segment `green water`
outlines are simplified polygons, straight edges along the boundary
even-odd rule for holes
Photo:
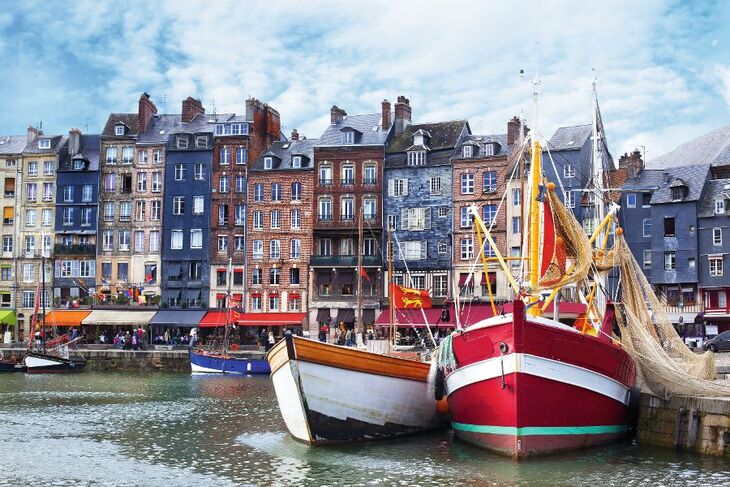
[[[337,447],[311,448],[293,441],[286,433],[268,377],[241,378],[154,373],[145,375],[87,372],[78,375],[38,376],[11,374],[0,375],[0,485],[108,486],[345,485],[381,486],[392,485],[583,485],[587,486],[664,485],[730,485],[730,461],[626,444],[540,459],[518,464],[464,444],[447,431],[399,440]]]

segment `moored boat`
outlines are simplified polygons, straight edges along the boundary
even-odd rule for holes
[[[66,358],[61,356],[29,350],[26,355],[24,360],[27,373],[51,373],[80,372],[86,367],[86,361],[82,358]]]
[[[437,409],[437,403],[427,394],[427,381],[430,364],[403,358],[373,353],[353,348],[340,346],[288,335],[270,350],[267,356],[272,371],[271,375],[280,409],[288,430],[295,439],[311,445],[389,438],[436,429],[447,425],[445,418]]]
[[[0,373],[9,372],[20,372],[25,371],[25,365],[21,362],[10,360],[0,359]]]
[[[268,361],[264,358],[259,359],[247,357],[240,357],[234,356],[224,351],[218,352],[213,351],[209,352],[201,349],[191,349],[189,355],[191,370],[194,373],[209,373],[240,374],[244,375],[253,374],[267,374],[271,372]]]

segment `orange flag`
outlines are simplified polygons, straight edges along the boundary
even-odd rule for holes
[[[366,269],[361,267],[360,274],[368,283],[371,283],[371,280],[367,273]]]
[[[428,291],[424,290],[409,288],[393,284],[391,287],[392,291],[394,308],[399,309],[409,308],[413,309],[422,308],[431,308],[432,306],[431,298]]]

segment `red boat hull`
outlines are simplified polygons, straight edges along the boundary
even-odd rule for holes
[[[499,453],[521,458],[609,443],[624,437],[629,421],[628,401],[635,376],[635,364],[625,351],[606,337],[598,338],[583,334],[545,319],[525,318],[523,303],[516,303],[513,315],[493,318],[472,326],[453,337],[453,348],[458,367],[446,377],[448,401],[455,433],[460,439]]]

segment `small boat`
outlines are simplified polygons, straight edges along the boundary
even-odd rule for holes
[[[25,371],[25,366],[22,362],[12,361],[13,360],[0,359],[0,373],[13,372],[21,372]]]
[[[269,374],[271,370],[268,362],[265,358],[259,359],[244,357],[236,357],[224,351],[221,352],[207,351],[199,349],[191,349],[189,354],[191,369],[192,373],[208,373],[241,374],[245,375],[252,374]]]
[[[289,431],[296,440],[312,445],[389,438],[428,431],[448,426],[445,417],[437,409],[437,402],[427,394],[427,382],[430,364],[414,360],[369,352],[353,348],[320,342],[287,334],[284,340],[280,340],[267,354],[272,371],[271,375],[282,416]]]
[[[83,371],[86,365],[86,361],[82,358],[67,358],[57,355],[30,350],[26,353],[25,362],[26,372],[31,374],[40,373],[54,373],[77,372]]]

